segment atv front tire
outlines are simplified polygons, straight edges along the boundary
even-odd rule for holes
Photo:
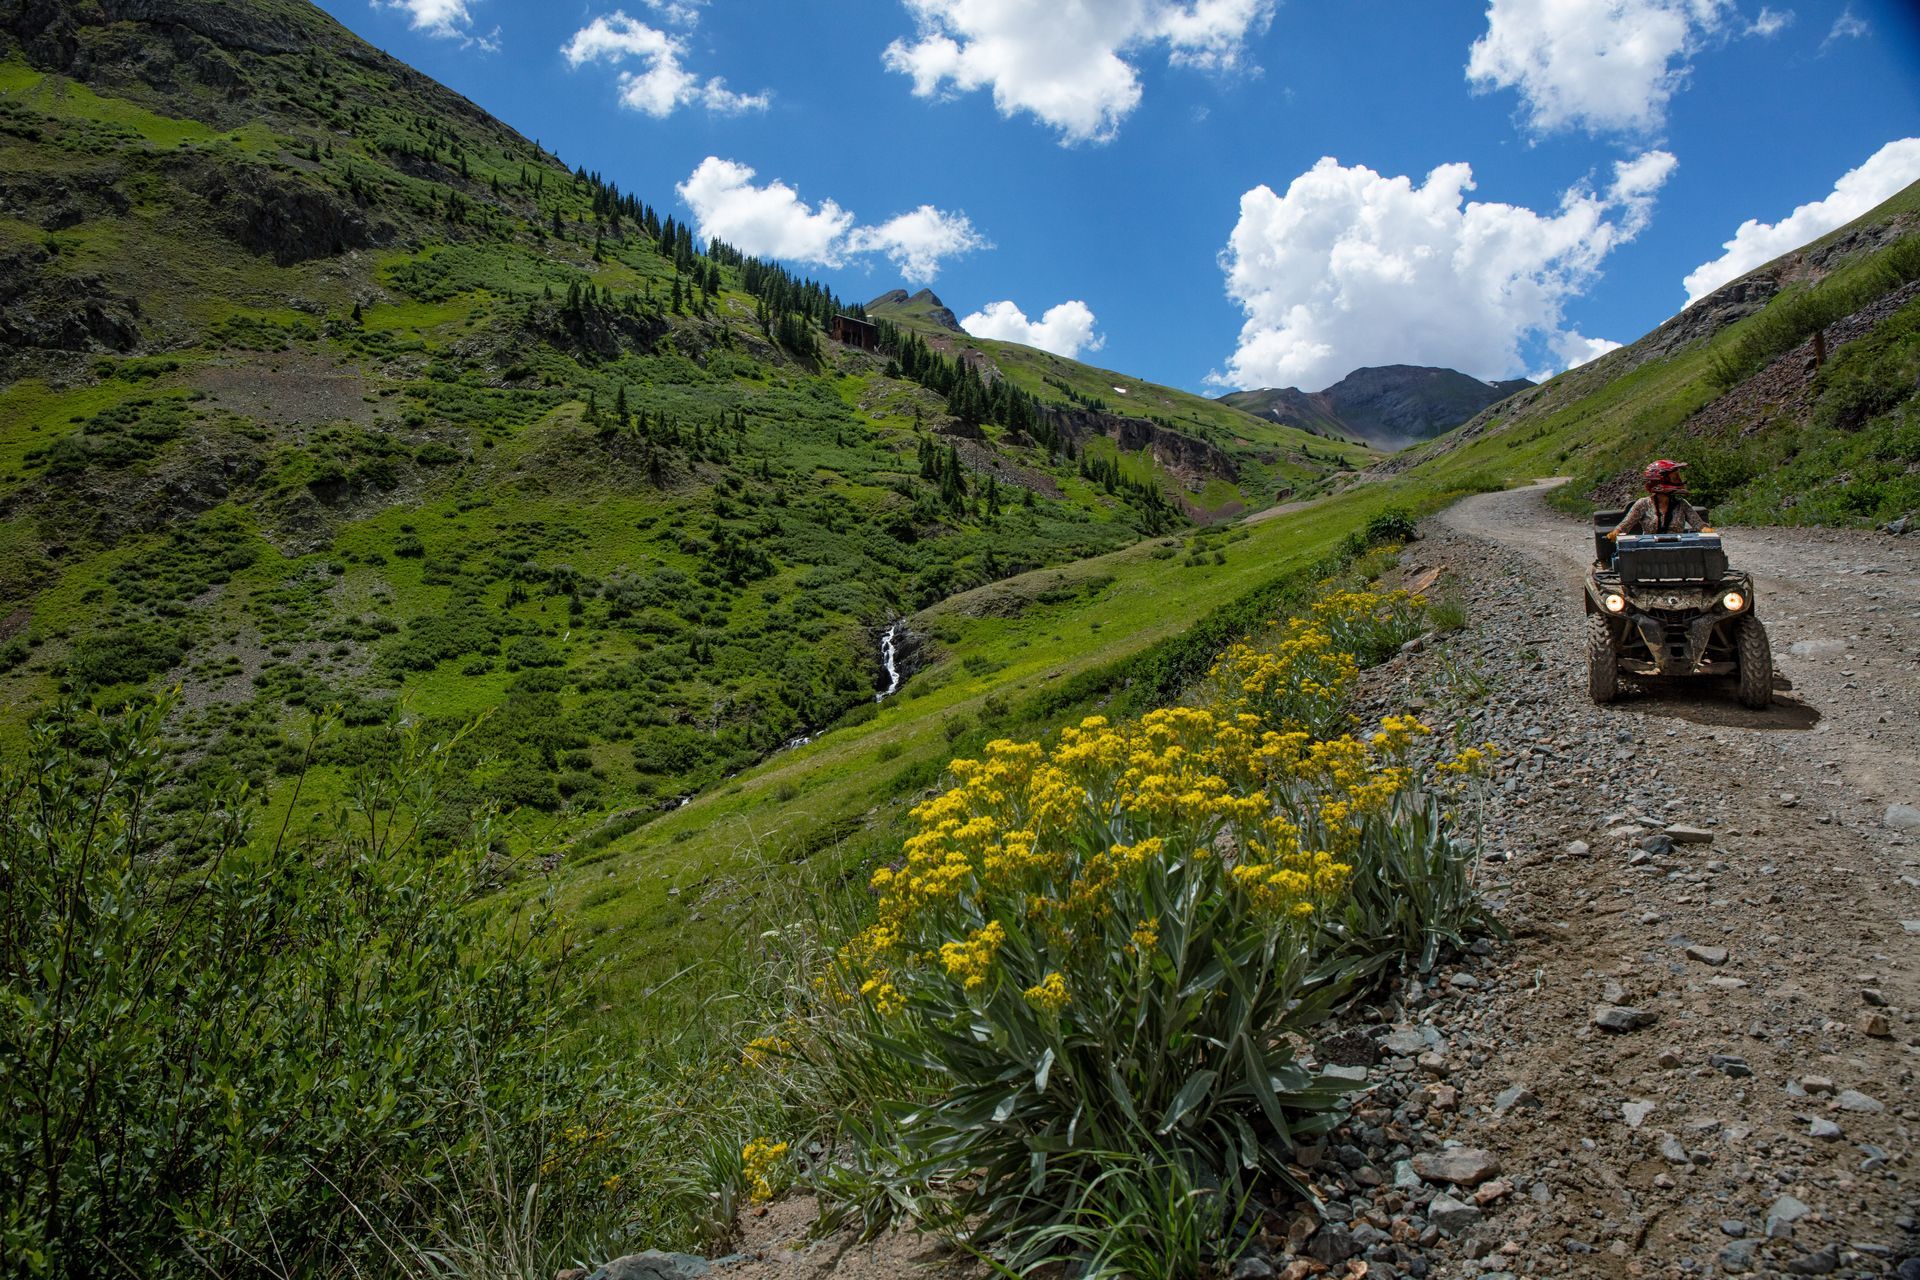
[[[1587,641],[1589,674],[1589,691],[1594,704],[1605,705],[1614,700],[1618,691],[1619,648],[1610,621],[1604,615],[1594,614],[1589,616]]]
[[[1773,694],[1773,673],[1770,646],[1764,626],[1758,618],[1750,614],[1741,618],[1736,625],[1735,643],[1738,671],[1738,696],[1743,705],[1752,709],[1764,709],[1771,705]]]

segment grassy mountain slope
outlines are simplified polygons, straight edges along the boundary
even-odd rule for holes
[[[889,619],[1014,574],[1110,552],[1183,522],[1176,509],[1114,479],[1149,476],[1197,512],[1248,496],[1226,476],[1160,467],[1148,448],[1087,431],[1082,449],[955,418],[942,396],[887,372],[887,356],[838,347],[820,326],[840,304],[825,289],[693,238],[668,215],[543,151],[457,96],[366,45],[314,7],[288,0],[15,5],[0,23],[0,262],[0,596],[0,739],[16,740],[34,710],[63,695],[110,703],[145,685],[179,685],[178,753],[206,784],[239,775],[273,791],[295,765],[308,711],[337,706],[345,719],[302,803],[322,806],[377,726],[405,714],[443,730],[483,712],[463,795],[524,813],[503,851],[532,858],[609,811],[655,811],[868,704],[880,674],[876,633]],[[1330,456],[1272,464],[1303,483],[1338,465]],[[1203,443],[1172,431],[1157,444],[1209,458]],[[1102,479],[1084,474],[1089,456],[1113,464]],[[1036,383],[1041,403],[1079,407]]]
[[[1216,519],[1263,507],[1276,492],[1291,497],[1327,488],[1330,473],[1365,465],[1379,455],[1362,443],[1322,437],[1293,425],[1274,422],[1224,403],[1019,344],[972,337],[952,323],[952,313],[928,290],[909,297],[897,290],[867,304],[868,315],[918,333],[943,352],[968,354],[1040,399],[1065,400],[1094,418],[1131,420],[1215,445],[1231,459],[1233,476],[1217,475],[1197,492],[1161,467],[1156,472],[1171,491],[1180,491],[1196,514]]]
[[[501,845],[506,902],[553,889],[607,968],[606,1017],[644,1023],[642,992],[757,921],[766,868],[802,858],[843,868],[892,855],[901,805],[936,782],[947,756],[1000,733],[1037,733],[1082,710],[1175,693],[1231,630],[1252,625],[1378,515],[1550,471],[1577,469],[1576,504],[1660,451],[1694,458],[1711,486],[1715,461],[1819,436],[1835,458],[1804,518],[1862,520],[1898,504],[1915,471],[1902,406],[1881,403],[1912,360],[1910,309],[1876,322],[1754,433],[1691,419],[1772,384],[1723,362],[1810,299],[1882,277],[1916,213],[1915,192],[1727,291],[1636,345],[1504,402],[1435,444],[1382,463],[1337,498],[1258,524],[1148,530],[1154,512],[1081,472],[1099,459],[1214,516],[1288,485],[1305,497],[1349,479],[1372,455],[1205,400],[1019,346],[957,338],[928,308],[876,314],[950,355],[969,353],[1081,431],[1075,456],[998,426],[955,421],[942,397],[887,371],[889,357],[832,345],[817,324],[837,299],[674,234],[661,216],[544,153],[302,5],[144,3],[14,17],[0,63],[0,176],[20,217],[1,221],[0,582],[12,607],[0,624],[0,734],[65,690],[100,702],[177,681],[179,756],[207,775],[256,778],[279,813],[309,707],[344,710],[300,809],[319,814],[378,724],[405,713],[443,730],[485,711],[464,775],[467,799],[519,806]],[[918,638],[913,676],[899,697],[875,706],[877,629],[898,615]],[[1767,472],[1708,497],[1763,507]],[[1124,453],[1121,405],[1157,431]],[[1236,470],[1195,485],[1210,447]]]
[[[1446,437],[1372,467],[1361,484],[1273,519],[1209,530],[1189,543],[1220,550],[1223,563],[1157,542],[955,597],[911,621],[935,642],[926,669],[875,716],[775,759],[648,828],[594,847],[561,868],[562,897],[580,913],[604,954],[632,967],[616,979],[615,1010],[638,1008],[627,998],[711,948],[717,936],[755,921],[756,869],[804,856],[848,867],[895,856],[900,807],[935,779],[942,761],[990,736],[1040,732],[1086,709],[1109,709],[1156,685],[1168,650],[1207,653],[1207,629],[1187,622],[1211,608],[1247,624],[1283,593],[1289,574],[1320,562],[1382,512],[1428,510],[1458,495],[1572,470],[1581,478],[1558,498],[1571,509],[1614,499],[1645,458],[1667,454],[1694,460],[1701,496],[1746,521],[1866,522],[1912,507],[1920,454],[1911,419],[1920,361],[1911,284],[1900,284],[1902,254],[1913,253],[1920,190],[1910,190],[1848,228],[1752,274],[1630,347],[1508,399]],[[1721,390],[1722,379],[1791,335],[1798,310],[1824,295],[1851,317],[1829,324],[1832,358],[1818,377],[1806,374],[1806,342]],[[1802,447],[1800,470],[1785,473],[1798,505],[1772,504],[1769,474],[1724,489],[1722,480],[1749,451]],[[1813,426],[1822,416],[1869,401],[1882,407],[1848,426]],[[1793,394],[1778,400],[1781,373],[1793,374]]]

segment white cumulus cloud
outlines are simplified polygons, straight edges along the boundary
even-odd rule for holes
[[[1747,29],[1747,34],[1767,38],[1774,36],[1791,24],[1797,15],[1793,9],[1778,11],[1763,5],[1758,15]]]
[[[1723,246],[1725,252],[1718,258],[1702,264],[1684,278],[1688,306],[1695,303],[1722,285],[1857,218],[1912,183],[1920,180],[1920,138],[1907,138],[1887,143],[1860,165],[1842,175],[1825,198],[1797,206],[1788,216],[1773,224],[1747,219]]]
[[[472,15],[469,0],[370,0],[374,8],[398,9],[408,14],[410,27],[435,37],[461,40],[463,44],[476,45],[490,52],[498,50],[499,27],[483,36],[473,34]]]
[[[684,39],[647,25],[619,10],[595,18],[571,37],[561,51],[574,68],[593,62],[617,63],[638,60],[642,69],[619,71],[619,99],[622,105],[657,118],[665,118],[682,106],[700,105],[719,115],[766,109],[770,99],[767,93],[741,94],[728,89],[720,76],[702,79],[683,65],[687,52]],[[652,5],[685,24],[697,20],[697,10],[682,4]],[[412,0],[416,3],[456,3],[460,0]]]
[[[1531,127],[1544,133],[1580,126],[1593,133],[1613,131],[1644,133],[1661,128],[1669,101],[1685,80],[1691,58],[1707,37],[1719,29],[1731,6],[1728,0],[1489,0],[1487,32],[1471,46],[1466,76],[1477,89],[1517,89],[1525,103]]]
[[[950,213],[924,203],[915,210],[894,217],[876,226],[855,228],[848,236],[848,251],[854,253],[881,251],[893,262],[908,283],[927,283],[937,276],[942,259],[991,246],[964,214]]]
[[[975,337],[1019,343],[1045,350],[1069,359],[1075,359],[1083,351],[1096,351],[1104,345],[1104,337],[1095,333],[1096,319],[1094,313],[1082,300],[1068,300],[1047,309],[1038,321],[1032,321],[1011,299],[990,303],[981,310],[969,314],[960,321],[962,328]]]
[[[888,69],[911,77],[915,95],[934,98],[947,89],[962,93],[990,87],[997,110],[1006,118],[1025,111],[1059,131],[1063,144],[1108,141],[1142,98],[1137,66],[1140,54],[1161,46],[1172,64],[1222,72],[1243,65],[1247,37],[1270,23],[1276,0],[1074,0],[1058,4],[1035,4],[1028,0],[904,0],[918,26],[913,40],[893,40],[882,56]]]
[[[1242,195],[1239,219],[1220,258],[1228,293],[1246,315],[1235,352],[1210,381],[1220,385],[1324,387],[1358,367],[1395,363],[1448,366],[1488,379],[1516,376],[1527,369],[1522,348],[1537,341],[1570,367],[1611,348],[1605,339],[1589,339],[1564,325],[1563,306],[1586,289],[1607,254],[1643,229],[1655,194],[1676,166],[1670,153],[1653,151],[1617,164],[1605,191],[1580,186],[1565,193],[1557,210],[1546,214],[1510,204],[1466,200],[1474,185],[1469,164],[1437,166],[1421,183],[1324,158],[1278,194],[1263,184]]]
[[[926,205],[873,226],[859,226],[855,215],[830,199],[810,206],[791,185],[777,179],[763,184],[754,183],[755,169],[710,155],[675,189],[694,214],[700,237],[721,239],[746,253],[835,268],[859,256],[879,252],[890,259],[909,283],[931,282],[944,259],[991,246],[964,215]]]

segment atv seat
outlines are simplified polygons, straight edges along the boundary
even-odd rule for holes
[[[1595,512],[1593,518],[1593,530],[1597,563],[1610,564],[1614,554],[1614,547],[1607,536],[1627,515],[1626,509]],[[1704,526],[1710,524],[1710,508],[1696,506],[1695,511]]]

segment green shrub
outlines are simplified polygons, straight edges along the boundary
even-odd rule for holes
[[[187,651],[187,643],[179,633],[167,628],[148,624],[126,626],[89,634],[76,642],[67,663],[67,677],[76,689],[84,690],[121,683],[142,683],[168,670],[183,659]]]
[[[504,1215],[591,1211],[614,1167],[604,1146],[568,1137],[600,1132],[614,1103],[604,1066],[557,1050],[553,1037],[576,999],[576,984],[554,959],[542,913],[515,931],[493,931],[468,906],[481,886],[487,846],[484,827],[449,849],[422,844],[449,752],[406,734],[391,738],[390,767],[361,769],[324,842],[251,841],[248,808],[235,795],[208,798],[188,839],[165,847],[152,815],[172,783],[158,733],[168,708],[156,700],[111,720],[68,713],[35,726],[25,755],[0,761],[0,935],[0,1085],[15,1104],[0,1110],[0,1177],[9,1211],[0,1220],[0,1249],[14,1274],[83,1275],[105,1258],[146,1277],[387,1273],[400,1250],[457,1224],[483,1239],[486,1193],[505,1190]]]

